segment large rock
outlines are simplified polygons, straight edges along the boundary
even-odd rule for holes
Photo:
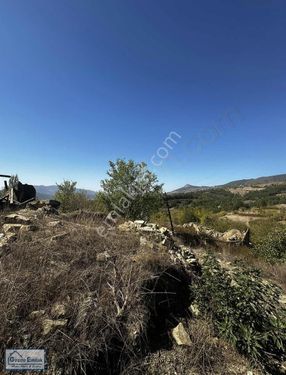
[[[243,233],[240,231],[236,229],[232,229],[224,233],[221,237],[222,240],[228,242],[234,242],[243,241],[244,237]]]
[[[145,222],[144,220],[135,220],[134,223],[135,224],[137,228],[139,228],[143,226],[144,226]]]
[[[13,214],[6,215],[4,219],[5,223],[12,224],[22,224],[27,225],[31,224],[31,219],[19,214]]]
[[[142,227],[140,229],[141,232],[147,232],[152,233],[156,232],[156,229],[152,227],[146,226]]]
[[[190,346],[192,345],[192,343],[189,335],[185,329],[182,323],[179,323],[172,331],[172,335],[177,344],[177,345]]]
[[[20,232],[22,233],[27,232],[34,231],[38,228],[34,225],[30,225],[16,224],[4,224],[2,228],[4,233],[7,235],[9,233],[16,233],[16,234]]]
[[[5,234],[10,233],[18,233],[20,230],[22,226],[22,224],[4,224],[2,228],[2,229]]]
[[[137,229],[137,225],[132,221],[126,221],[128,222],[124,222],[124,223],[119,225],[118,228],[121,231],[130,231],[135,230]]]
[[[147,227],[151,228],[155,231],[159,228],[157,224],[153,223],[147,223],[146,226]]]

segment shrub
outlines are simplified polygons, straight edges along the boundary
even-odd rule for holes
[[[77,182],[70,181],[64,180],[62,184],[57,184],[58,190],[55,195],[55,199],[61,202],[61,210],[64,212],[69,212],[74,211],[80,209],[88,209],[91,205],[91,201],[87,197],[85,193],[76,189]]]
[[[259,242],[255,248],[258,255],[261,256],[271,263],[276,262],[282,262],[286,260],[286,229],[279,229],[271,232],[267,235],[265,239]]]
[[[219,218],[218,216],[209,216],[206,221],[205,225],[219,232],[225,232],[234,228],[243,231],[247,229],[247,225],[243,223],[237,221],[233,221],[226,219]]]
[[[157,176],[148,170],[147,166],[144,162],[138,163],[132,160],[126,161],[122,159],[119,159],[114,162],[110,161],[109,164],[110,168],[107,172],[108,178],[100,182],[103,190],[102,197],[108,210],[115,219],[115,222],[119,215],[132,220],[139,219],[149,220],[151,214],[157,212],[162,205],[162,185],[159,184]]]
[[[230,271],[223,269],[215,258],[209,255],[204,261],[202,267],[202,274],[196,287],[196,298],[201,310],[208,314],[212,317],[215,328],[219,335],[234,344],[241,353],[248,356],[254,363],[258,363],[267,369],[273,366],[273,363],[277,364],[282,362],[286,357],[286,311],[279,305],[280,289],[273,284],[264,281],[260,276],[259,271],[246,268],[241,265],[236,267]]]
[[[255,221],[250,222],[250,229],[251,241],[253,244],[257,244],[266,239],[269,233],[270,232],[274,231],[277,229],[281,228],[281,224],[276,220],[272,218],[268,218],[268,219],[255,220]]]

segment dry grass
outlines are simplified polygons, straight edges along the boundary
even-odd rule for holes
[[[13,244],[10,253],[1,258],[0,271],[0,328],[1,350],[0,358],[4,358],[4,348],[44,348],[48,350],[50,373],[56,368],[61,370],[58,374],[105,374],[118,372],[132,356],[136,356],[135,350],[138,336],[142,335],[148,321],[148,317],[141,286],[156,272],[163,271],[167,266],[166,258],[160,265],[160,256],[153,261],[141,259],[139,263],[131,260],[140,248],[138,238],[129,234],[125,235],[112,232],[105,240],[96,233],[97,218],[78,218],[74,221],[70,219],[57,228],[48,228],[44,218],[39,222],[41,229],[32,235],[28,233]],[[50,330],[47,334],[42,334],[46,319],[54,320],[65,319],[67,324]],[[63,316],[55,316],[53,309],[57,304],[64,305],[65,309]],[[99,260],[97,254],[107,252],[109,257],[105,260]],[[54,241],[52,235],[67,233],[67,235]]]
[[[207,318],[192,321],[184,323],[188,328],[192,343],[191,347],[181,347],[175,346],[170,350],[161,350],[147,356],[143,362],[139,363],[133,363],[125,370],[124,375],[171,375],[175,374],[182,375],[244,375],[249,371],[253,369],[247,360],[232,349],[230,345],[223,341],[215,337],[211,322]],[[260,371],[256,370],[252,374],[258,375]]]
[[[51,218],[43,217],[37,220],[38,231],[21,235],[18,241],[12,244],[10,252],[1,258],[0,269],[0,333],[1,351],[0,358],[4,358],[5,348],[43,348],[47,350],[49,375],[89,374],[135,374],[164,375],[177,373],[178,375],[213,374],[242,374],[249,365],[225,343],[215,338],[210,322],[203,320],[185,321],[188,326],[193,345],[189,348],[183,348],[173,345],[168,335],[178,320],[186,318],[185,312],[190,303],[190,280],[181,268],[172,264],[166,252],[159,247],[152,249],[139,246],[139,236],[128,233],[120,233],[112,230],[107,238],[99,237],[95,227],[100,224],[100,216],[81,213]],[[44,333],[47,320],[63,322],[62,326],[55,327]],[[62,223],[54,227],[47,225],[50,220],[60,220]],[[63,306],[65,311],[57,313],[55,307],[59,305]]]

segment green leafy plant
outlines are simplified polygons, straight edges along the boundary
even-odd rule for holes
[[[115,162],[109,161],[110,167],[107,173],[109,177],[101,182],[101,184],[103,191],[101,196],[104,201],[108,211],[111,212],[116,211],[116,215],[132,219],[149,219],[151,214],[157,211],[162,205],[162,185],[158,183],[158,180],[156,175],[148,170],[146,163],[137,163],[132,160],[126,161],[122,159],[119,159]]]
[[[280,229],[274,230],[267,235],[265,239],[259,242],[255,248],[258,255],[263,257],[271,263],[277,262],[281,262],[286,261],[286,231],[285,227]]]
[[[61,202],[61,211],[66,212],[74,211],[80,209],[88,208],[90,206],[90,202],[87,197],[85,193],[81,191],[77,191],[76,187],[77,183],[72,181],[64,180],[62,184],[57,184],[58,190],[55,195],[55,199]]]
[[[247,268],[240,264],[230,270],[222,268],[219,261],[209,254],[204,261],[202,267],[202,274],[196,286],[196,298],[201,310],[208,314],[212,317],[215,328],[220,336],[228,340],[243,354],[248,356],[254,363],[258,363],[267,369],[277,366],[286,358],[286,311],[279,303],[281,290],[273,284],[267,282],[262,279],[258,270]]]

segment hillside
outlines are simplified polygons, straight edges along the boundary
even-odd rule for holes
[[[180,188],[177,189],[171,192],[170,193],[170,194],[185,193],[200,191],[207,190],[213,187],[205,186],[198,186],[187,184],[184,187]]]
[[[105,215],[85,211],[63,214],[43,202],[34,202],[29,208],[0,215],[1,247],[2,251],[0,277],[2,285],[0,296],[0,329],[1,341],[0,350],[3,357],[6,348],[45,348],[47,352],[48,375],[82,374],[113,375],[166,375],[170,374],[187,375],[238,375],[284,374],[285,336],[276,328],[284,319],[285,295],[269,280],[265,281],[260,275],[236,262],[231,263],[207,254],[203,248],[194,248],[164,227],[142,221],[128,221],[110,230],[107,237],[101,236],[97,229]],[[226,323],[231,335],[224,334]],[[253,339],[249,344],[249,332],[253,333]]]
[[[246,187],[254,185],[273,184],[284,182],[286,182],[286,174],[282,174],[280,175],[276,175],[249,179],[235,180],[222,185],[212,186],[196,186],[188,184],[182,187],[170,192],[169,194],[188,193],[193,192],[200,191],[217,188],[231,188]]]

